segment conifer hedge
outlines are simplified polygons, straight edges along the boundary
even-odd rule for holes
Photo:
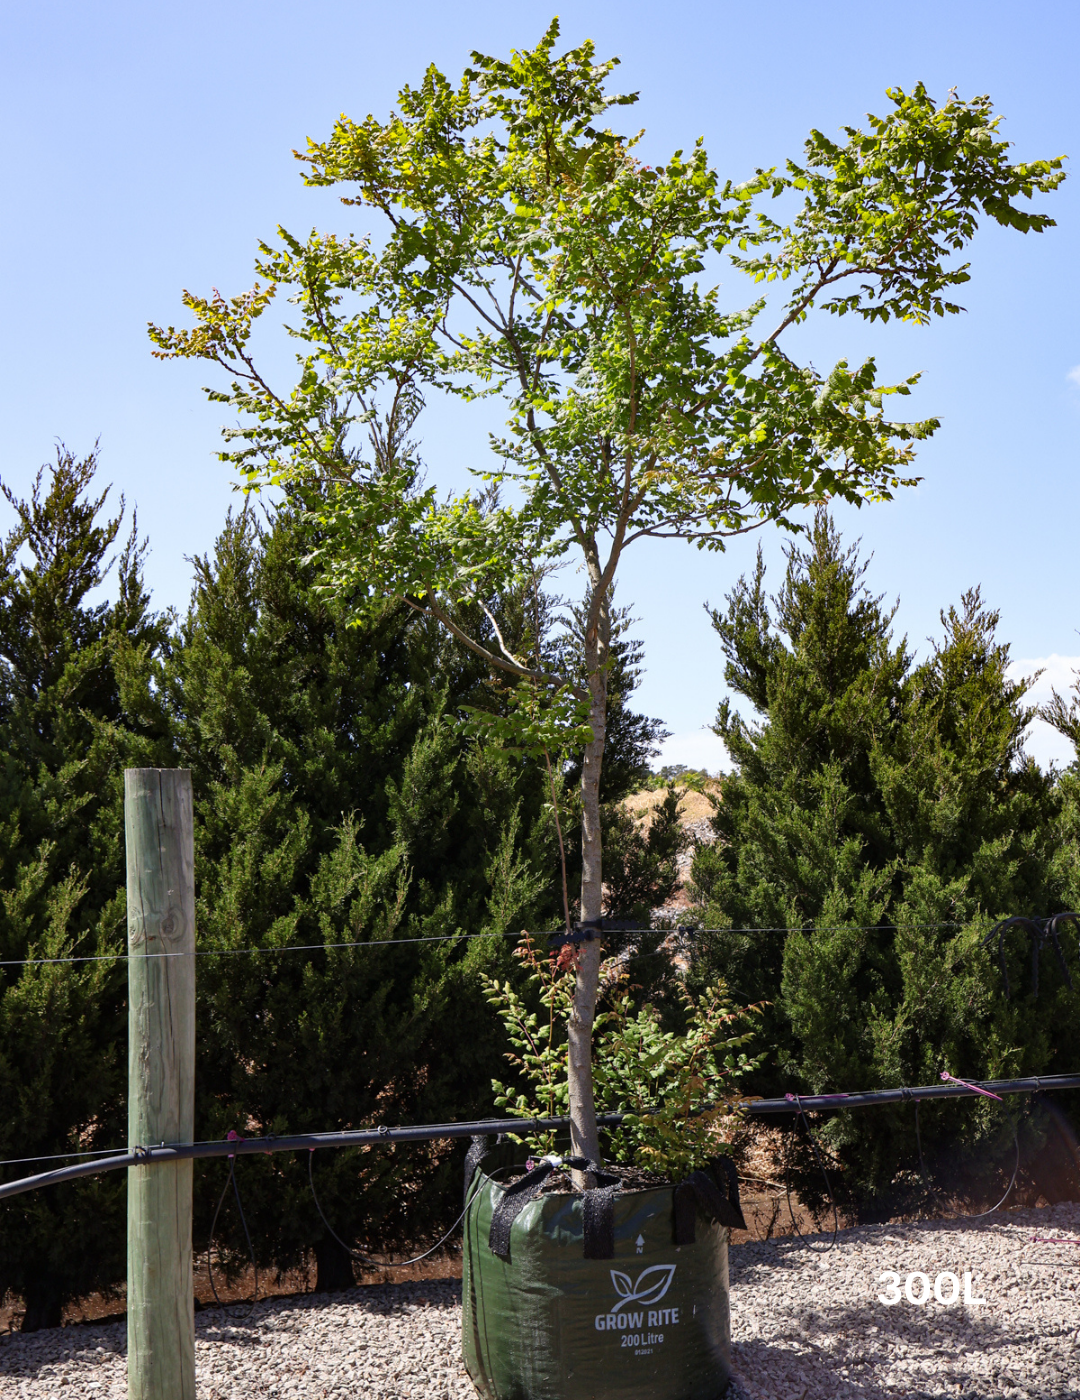
[[[767,595],[763,559],[710,614],[726,660],[725,679],[735,698],[721,702],[715,726],[734,762],[712,820],[718,841],[697,851],[692,872],[702,925],[723,931],[706,938],[696,976],[726,975],[739,998],[767,1001],[769,1059],[756,1086],[763,1094],[863,1090],[934,1082],[942,1070],[972,1079],[1072,1072],[1080,1065],[1080,961],[1074,935],[1065,942],[1073,991],[1049,949],[1042,954],[1038,995],[1032,991],[1029,942],[1016,934],[1007,945],[1013,999],[1007,1000],[996,958],[978,946],[998,918],[1013,914],[1048,915],[1080,904],[1077,858],[1078,789],[1075,773],[1043,772],[1022,749],[1034,711],[1025,701],[1028,683],[1008,676],[1009,648],[996,637],[999,618],[974,588],[941,614],[943,636],[920,661],[891,630],[895,611],[866,588],[866,568],[822,511],[804,548],[789,547],[785,575],[774,598]],[[885,1208],[925,1195],[924,1167],[940,1189],[986,1191],[1013,1167],[1015,1112],[953,1101],[920,1111],[924,1161],[920,1162],[912,1108],[837,1115],[824,1130],[846,1199]],[[804,1195],[821,1202],[825,1186],[803,1138],[796,1138],[793,1165]],[[1048,1129],[1039,1112],[1020,1126],[1035,1141]]]
[[[204,1138],[320,1130],[489,1115],[506,1044],[479,977],[513,972],[509,940],[460,936],[558,925],[562,916],[561,878],[547,775],[533,760],[464,736],[454,713],[466,705],[497,712],[504,699],[481,667],[405,606],[388,604],[357,627],[317,590],[315,574],[296,563],[313,545],[300,509],[230,515],[210,556],[193,560],[196,586],[183,616],[154,614],[141,577],[145,546],[133,529],[110,575],[109,556],[123,523],[94,485],[96,453],[78,461],[63,449],[25,502],[5,491],[17,521],[0,549],[0,959],[110,955],[125,950],[123,768],[130,766],[189,766],[195,794],[198,949],[196,1134]],[[104,961],[0,968],[0,1158],[16,1159],[124,1145],[126,1138],[126,965]],[[125,1270],[125,1180],[121,1172],[13,1199],[0,1212],[0,1293],[25,1300],[24,1329],[57,1324],[65,1301],[122,1283]],[[313,1165],[321,1203],[337,1234],[371,1252],[403,1247],[439,1234],[457,1215],[459,1151],[439,1147],[320,1154]],[[352,1262],[328,1234],[312,1203],[305,1160],[285,1154],[239,1163],[244,1206],[260,1268],[281,1271],[315,1254],[319,1288],[351,1285]],[[627,708],[637,677],[636,650],[628,641],[617,647],[613,692],[614,752],[606,809],[616,825],[618,800],[645,775],[660,726]],[[675,871],[637,831],[621,832],[621,870],[639,908],[667,897]],[[204,1249],[226,1167],[197,1164],[195,1246]],[[223,1207],[216,1237],[239,1267],[248,1259],[244,1234],[231,1197]],[[520,598],[503,598],[498,617],[506,636],[520,637],[530,617]],[[558,780],[568,840],[578,817],[569,774]],[[45,1166],[33,1161],[4,1169],[10,1177]],[[384,947],[386,939],[447,939]],[[104,585],[116,601],[94,602]]]
[[[306,565],[312,526],[300,509],[230,515],[210,556],[194,560],[195,587],[184,615],[154,613],[142,579],[145,544],[95,485],[96,452],[79,461],[62,447],[25,502],[5,489],[16,523],[0,546],[0,961],[81,956],[100,960],[0,967],[0,1156],[9,1160],[120,1146],[126,1139],[126,1002],[125,932],[122,774],[125,766],[189,766],[195,790],[198,935],[197,1135],[268,1134],[486,1115],[507,1045],[483,992],[482,975],[514,975],[509,939],[461,936],[556,926],[562,919],[562,882],[547,772],[531,758],[466,735],[456,717],[465,707],[499,713],[506,694],[426,620],[393,603],[346,626],[347,600],[329,600]],[[737,998],[769,1001],[758,1092],[870,1088],[931,1081],[942,1067],[962,1076],[1052,1073],[1080,1065],[1080,998],[1045,955],[1036,999],[1021,939],[1010,945],[1011,1002],[979,939],[1002,913],[1046,913],[1080,904],[1080,779],[1036,768],[1021,748],[1031,710],[977,589],[943,614],[944,640],[921,662],[890,632],[893,613],[865,589],[865,567],[821,515],[806,549],[792,549],[779,593],[769,601],[762,564],[712,613],[733,693],[758,716],[755,724],[725,701],[716,724],[735,762],[714,815],[717,844],[698,848],[692,871],[701,925],[730,931],[700,938],[690,979],[726,976]],[[124,1281],[125,1179],[118,1173],[16,1198],[0,1210],[0,1295],[24,1299],[24,1329],[58,1323],[65,1302]],[[644,776],[663,729],[629,708],[643,660],[621,616],[612,672],[605,797],[609,914],[639,920],[670,896],[684,839],[671,788],[647,834],[619,806]],[[337,1233],[363,1250],[381,1251],[436,1237],[457,1215],[459,1150],[433,1147],[319,1154],[314,1165],[320,1200]],[[314,1256],[319,1288],[347,1286],[355,1269],[315,1212],[302,1159],[285,1154],[239,1162],[247,1219],[260,1269],[282,1270]],[[838,1116],[824,1131],[842,1193],[864,1211],[922,1191],[910,1109]],[[1012,1147],[1003,1112],[979,1102],[924,1111],[922,1143],[940,1185],[986,1187]],[[651,938],[631,963],[631,983],[676,1027],[680,1002],[672,968]],[[196,1168],[196,1248],[204,1248],[227,1168],[210,1162]],[[580,814],[572,760],[556,781],[565,842],[572,853]],[[791,1177],[811,1202],[823,1194],[804,1140],[792,1136]],[[216,1236],[237,1267],[248,1257],[240,1219],[227,1199]],[[500,599],[499,626],[516,640],[538,625],[526,599]],[[1076,709],[1060,701],[1050,718],[1078,738]],[[559,640],[544,623],[542,645],[573,647],[573,628]],[[1021,1125],[1027,1141],[1048,1130],[1037,1115]],[[1080,975],[1074,939],[1067,952],[1076,988]]]

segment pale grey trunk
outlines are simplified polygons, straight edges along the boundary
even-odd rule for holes
[[[610,639],[610,611],[607,596],[597,599],[595,591],[598,576],[593,575],[594,599],[586,625],[585,650],[590,698],[590,723],[594,737],[585,750],[582,774],[582,861],[581,916],[583,922],[599,920],[602,914],[602,850],[599,791],[606,732],[608,650]],[[574,999],[569,1023],[568,1068],[572,1152],[600,1163],[600,1155],[592,1073],[592,1032],[598,988],[601,947],[599,937],[582,943]],[[584,1189],[588,1183],[584,1173],[574,1173],[575,1188]]]

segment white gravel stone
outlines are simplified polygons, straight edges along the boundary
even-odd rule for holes
[[[313,1296],[260,1303],[248,1320],[243,1308],[230,1309],[231,1318],[212,1308],[196,1314],[196,1388],[198,1400],[338,1400],[361,1396],[376,1400],[454,1400],[475,1395],[460,1360],[460,1283],[428,1280],[423,1283],[365,1287],[346,1294]],[[0,1397],[11,1400],[126,1400],[126,1325],[117,1323],[101,1326],[84,1324],[10,1338],[0,1350]]]
[[[1063,1400],[1080,1396],[1080,1205],[1066,1204],[1040,1210],[1000,1212],[981,1221],[929,1221],[906,1225],[863,1226],[840,1232],[834,1249],[819,1254],[791,1239],[742,1245],[732,1251],[732,1328],[739,1400],[864,1400],[895,1395],[917,1400],[955,1395]],[[953,1304],[909,1302],[903,1291],[909,1274],[926,1274],[930,1288],[946,1272],[960,1279],[960,1298]],[[882,1276],[887,1270],[899,1276],[900,1302],[890,1305],[878,1299],[896,1292]],[[964,1274],[971,1274],[971,1296],[985,1303],[964,1304]],[[1034,1243],[1035,1237],[1074,1240],[1071,1244]],[[918,1299],[928,1286],[916,1278],[910,1291]],[[824,1250],[830,1235],[813,1239],[814,1250]],[[952,1281],[942,1279],[939,1292],[948,1300]]]
[[[1047,1210],[1002,1212],[983,1221],[938,1221],[845,1229],[827,1254],[790,1240],[740,1245],[732,1250],[732,1322],[737,1400],[875,1400],[879,1397],[937,1400],[953,1395],[1041,1400],[1080,1400],[1080,1205],[1059,1205]],[[474,1394],[460,1361],[460,1284],[429,1281],[261,1303],[248,1321],[207,1310],[196,1315],[197,1400],[340,1400],[358,1396],[378,1400],[457,1400]],[[125,1326],[85,1324],[9,1338],[0,1348],[0,1395],[5,1400],[126,1400]],[[958,1302],[913,1304],[902,1294],[907,1275],[922,1273],[933,1284],[939,1274],[954,1273],[961,1282]],[[900,1303],[882,1303],[886,1270],[899,1275]],[[971,1274],[971,1295],[986,1302],[964,1304],[963,1275]],[[1033,1243],[1032,1236],[1074,1239],[1070,1244]],[[940,1291],[947,1297],[952,1283],[942,1279]],[[812,1240],[823,1251],[828,1235]]]

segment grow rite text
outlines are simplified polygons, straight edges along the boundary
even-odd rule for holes
[[[647,1311],[601,1314],[595,1316],[595,1328],[600,1331],[615,1330],[622,1332],[646,1326],[653,1327],[668,1325],[677,1325],[679,1321],[679,1308],[668,1308]]]

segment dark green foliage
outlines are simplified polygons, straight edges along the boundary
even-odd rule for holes
[[[0,548],[0,955],[8,959],[103,955],[125,949],[122,768],[139,761],[145,742],[138,721],[124,710],[120,679],[132,656],[153,657],[164,641],[164,628],[149,612],[141,578],[142,548],[133,529],[116,565],[117,601],[93,603],[88,598],[105,580],[123,512],[102,518],[106,495],[91,496],[96,452],[80,461],[60,447],[55,465],[39,473],[28,502],[3,489],[18,521]],[[116,1146],[126,1139],[126,1024],[124,964],[107,961],[0,968],[0,1157],[15,1158]],[[26,1300],[25,1330],[57,1324],[64,1301],[120,1280],[124,1270],[123,1179],[111,1176],[24,1196],[5,1205],[0,1221],[0,1295],[13,1290]],[[14,1176],[36,1169],[29,1163],[6,1170]]]
[[[19,522],[0,552],[0,932],[4,958],[121,952],[125,946],[122,768],[142,764],[191,767],[195,792],[198,929],[198,967],[197,1132],[202,1138],[447,1119],[491,1112],[491,1077],[502,1069],[503,1035],[481,993],[479,973],[509,970],[510,943],[497,934],[558,922],[562,883],[546,769],[533,760],[463,737],[461,707],[498,708],[506,698],[480,665],[404,604],[387,603],[350,626],[348,599],[326,600],[305,558],[316,542],[307,516],[289,507],[260,526],[250,510],[228,520],[211,559],[195,559],[196,588],[186,617],[162,621],[148,615],[135,533],[119,556],[117,602],[89,605],[120,524],[90,491],[96,461],[65,454],[26,504],[7,494]],[[0,985],[0,1153],[15,1158],[125,1142],[126,1028],[124,964],[107,961],[5,970]],[[0,1289],[26,1298],[26,1327],[57,1321],[65,1300],[120,1281],[124,1270],[124,1181],[115,1175],[19,1199],[0,1219]],[[323,1207],[339,1235],[374,1251],[410,1243],[451,1223],[459,1153],[438,1146],[364,1154],[324,1153],[314,1164]],[[237,1168],[260,1265],[286,1269],[314,1247],[321,1286],[340,1285],[352,1268],[314,1210],[304,1159],[242,1159]],[[622,651],[613,710],[615,777],[625,787],[645,761],[658,725],[631,714],[622,701],[636,680],[637,651]],[[551,600],[537,592],[498,600],[497,620],[512,645],[550,645]],[[225,1172],[220,1163],[196,1168],[196,1243],[204,1245]],[[217,1232],[235,1263],[244,1260],[243,1234],[230,1196]],[[572,776],[556,774],[557,790],[573,824]]]
[[[196,797],[196,857],[200,947],[225,950],[256,947],[267,952],[203,958],[199,966],[197,1120],[204,1136],[315,1131],[385,1122],[435,1121],[490,1112],[490,1079],[499,1067],[501,1035],[480,994],[477,972],[508,966],[509,947],[500,939],[378,947],[379,942],[511,930],[531,921],[554,893],[529,863],[540,853],[551,864],[540,771],[464,741],[449,712],[478,693],[477,673],[452,660],[438,632],[404,606],[389,604],[357,625],[345,626],[345,609],[318,596],[312,574],[296,562],[310,546],[303,520],[286,512],[262,530],[249,513],[229,521],[212,560],[198,560],[195,598],[158,676],[157,693],[172,719],[174,763],[192,767]],[[440,1150],[325,1155],[314,1162],[322,1205],[338,1234],[376,1250],[419,1238],[451,1221],[453,1164]],[[311,1202],[305,1159],[243,1159],[238,1169],[259,1262],[285,1269],[316,1244],[322,1285],[340,1275],[340,1260]],[[199,1234],[204,1238],[224,1168],[199,1171]],[[239,1252],[244,1239],[234,1209],[224,1208],[218,1235]],[[315,945],[314,952],[271,952],[282,945]]]
[[[1073,911],[1080,910],[1080,673],[1075,673],[1070,695],[1064,698],[1054,690],[1051,702],[1040,710],[1041,717],[1069,739],[1074,747],[1074,760],[1059,777],[1057,787],[1060,804],[1058,821],[1052,837],[1055,849],[1054,866],[1055,882],[1062,892],[1062,905]]]
[[[975,1077],[1053,1072],[1080,1062],[1080,1000],[1046,958],[1040,994],[1005,1002],[996,966],[977,941],[1005,913],[1054,913],[1068,897],[1053,839],[1062,795],[1023,752],[1026,684],[1007,678],[1008,648],[996,641],[997,614],[985,608],[976,589],[943,614],[944,640],[917,666],[891,634],[892,613],[866,591],[854,549],[845,551],[825,514],[819,514],[808,549],[790,549],[786,577],[770,611],[761,563],[712,616],[726,656],[726,682],[760,717],[751,725],[725,700],[715,725],[735,763],[714,814],[717,845],[699,852],[692,868],[706,926],[731,929],[706,943],[700,975],[726,975],[739,998],[771,1000],[767,1039],[775,1051],[761,1091],[858,1089],[930,1082],[943,1070]],[[911,1162],[915,1139],[910,1114],[839,1118],[829,1130],[856,1192],[885,1191]],[[924,1114],[924,1132],[931,1145],[998,1135],[1001,1120],[981,1109]],[[1013,986],[1028,987],[1017,942]]]
[[[550,918],[556,904],[554,837],[540,771],[462,740],[450,716],[459,703],[491,700],[473,668],[404,607],[386,607],[360,629],[319,600],[311,573],[296,565],[305,527],[289,513],[260,530],[249,513],[227,523],[213,560],[196,561],[197,587],[189,614],[172,632],[147,614],[134,535],[119,558],[117,602],[88,606],[85,595],[102,582],[120,518],[101,521],[104,498],[88,496],[95,462],[61,453],[47,488],[14,505],[20,522],[3,547],[0,604],[0,824],[0,933],[4,958],[121,952],[124,947],[122,768],[135,764],[191,766],[195,785],[199,948],[224,951],[199,960],[197,1119],[199,1136],[437,1119],[490,1111],[490,1080],[502,1050],[500,1033],[478,991],[477,970],[502,967],[509,952],[502,939],[337,950],[324,944],[504,931]],[[4,970],[0,991],[0,1153],[15,1158],[125,1142],[126,1021],[124,964],[110,961]],[[27,1328],[58,1320],[64,1300],[117,1283],[124,1274],[124,1179],[118,1174],[18,1199],[0,1219],[0,1289],[24,1296]],[[358,1159],[329,1154],[317,1164],[325,1206],[339,1232],[377,1249],[440,1226],[456,1193],[453,1163],[439,1149]],[[260,1263],[287,1266],[314,1244],[323,1280],[343,1272],[308,1195],[304,1161],[247,1158],[239,1168]],[[196,1238],[205,1239],[222,1173],[198,1168]],[[230,1201],[218,1230],[236,1248],[241,1233]],[[317,945],[306,954],[236,952],[288,943]]]

